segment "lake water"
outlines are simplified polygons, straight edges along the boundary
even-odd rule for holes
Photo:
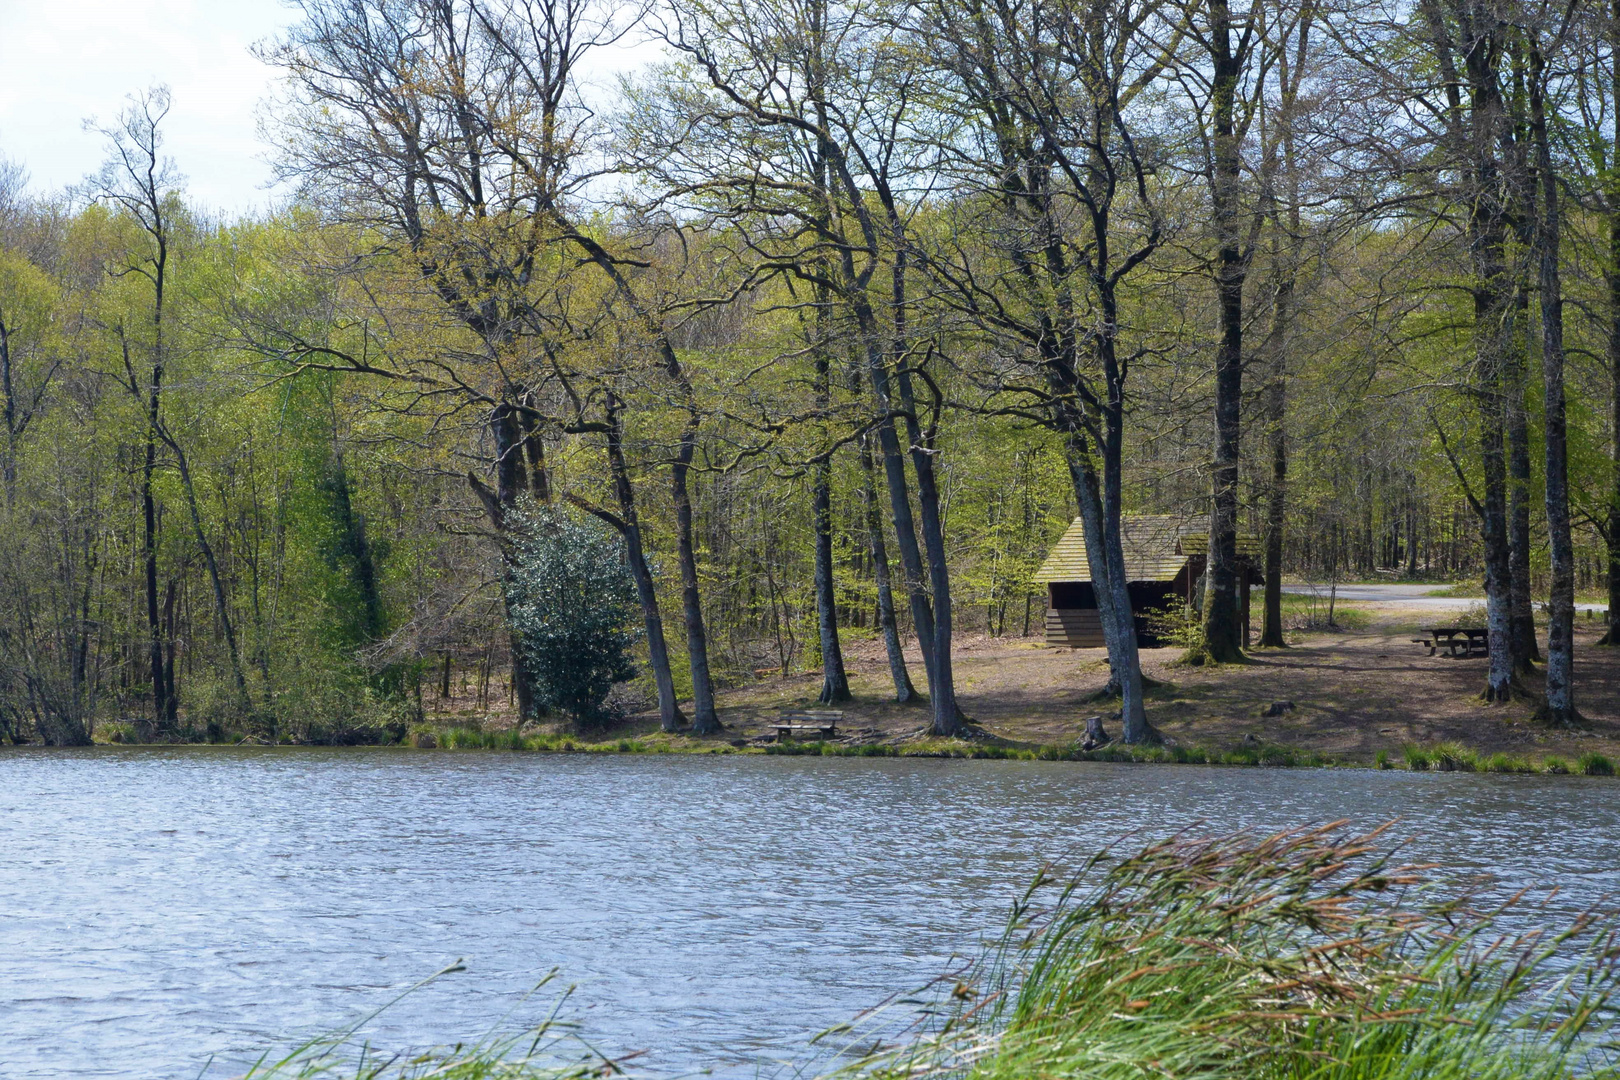
[[[406,998],[366,1029],[384,1047],[476,1037],[513,1008],[512,1024],[544,1015],[553,991],[520,1005],[521,995],[553,967],[579,988],[567,1011],[605,1051],[647,1050],[634,1071],[665,1076],[702,1071],[743,1078],[804,1057],[809,1036],[892,994],[920,986],[998,930],[1008,904],[1042,860],[1086,854],[1134,829],[1159,834],[1191,824],[1268,828],[1349,818],[1365,826],[1400,817],[1412,856],[1499,875],[1505,887],[1557,881],[1573,910],[1620,886],[1620,783],[1600,779],[949,760],[744,757],[514,755],[414,751],[190,748],[184,750],[0,751],[0,1077],[224,1077],[240,1072],[249,1054],[346,1023],[458,957],[469,968]]]

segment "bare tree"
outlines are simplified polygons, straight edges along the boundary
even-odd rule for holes
[[[878,413],[873,422],[913,618],[930,685],[933,734],[952,735],[962,725],[951,664],[952,599],[932,429],[922,421],[914,382],[928,353],[905,320],[905,264],[893,256],[902,209],[895,188],[905,168],[895,137],[912,105],[907,98],[881,95],[878,65],[894,60],[880,45],[890,31],[868,11],[818,0],[792,1],[732,10],[697,1],[669,7],[662,37],[703,75],[712,94],[683,93],[642,112],[637,164],[664,187],[670,201],[688,200],[698,212],[722,214],[760,264],[827,290],[848,314],[854,350],[862,359]],[[874,297],[879,273],[888,268],[894,290],[886,326]],[[916,513],[906,469],[908,455],[916,481]],[[910,447],[901,445],[897,421],[904,424]]]
[[[148,281],[152,291],[149,334],[143,341],[145,356],[138,372],[131,352],[125,351],[128,390],[145,406],[146,420],[141,477],[143,540],[149,671],[151,680],[155,731],[171,736],[176,729],[178,705],[172,663],[165,666],[166,637],[158,599],[158,508],[154,491],[167,357],[164,334],[173,223],[179,179],[171,160],[162,155],[160,126],[172,106],[168,89],[159,86],[135,96],[115,125],[99,129],[111,144],[111,156],[91,184],[95,195],[127,212],[147,237],[147,246],[130,262],[110,269],[112,273],[138,275]]]
[[[1145,265],[1165,239],[1165,221],[1149,177],[1154,168],[1131,104],[1166,70],[1162,51],[1144,27],[1158,27],[1164,7],[1156,2],[1039,0],[1025,4],[987,4],[972,0],[950,0],[920,7],[923,51],[939,57],[954,101],[971,134],[943,157],[961,181],[960,204],[996,208],[988,220],[967,211],[952,248],[927,256],[940,295],[989,334],[994,365],[977,379],[994,398],[1013,398],[1012,412],[1031,417],[1062,435],[1075,496],[1084,522],[1088,559],[1115,681],[1122,696],[1123,738],[1134,743],[1158,738],[1144,716],[1143,684],[1121,532],[1126,383],[1135,355],[1121,350],[1120,290],[1129,275]],[[987,260],[971,237],[992,236],[995,258]]]

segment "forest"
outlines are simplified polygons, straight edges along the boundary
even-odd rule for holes
[[[717,732],[716,692],[772,672],[820,671],[824,703],[849,697],[843,652],[853,640],[884,642],[895,695],[940,737],[971,723],[957,703],[952,636],[1038,633],[1047,597],[1031,576],[1071,520],[1082,519],[1125,742],[1154,741],[1126,584],[1120,515],[1167,513],[1207,522],[1210,568],[1200,610],[1183,613],[1189,663],[1240,664],[1237,536],[1262,537],[1266,580],[1257,648],[1283,647],[1280,583],[1374,578],[1483,583],[1491,635],[1485,699],[1534,693],[1549,724],[1573,725],[1574,596],[1607,592],[1609,645],[1620,645],[1620,5],[1499,0],[745,0],[664,0],[639,8],[590,0],[297,0],[292,28],[257,48],[284,78],[265,108],[265,144],[290,195],[275,213],[229,220],[188,199],[181,162],[164,153],[168,90],[139,89],[104,130],[106,165],[67,191],[34,191],[22,161],[0,163],[0,737],[81,746],[110,724],[143,741],[385,741],[453,691],[523,721],[655,713],[664,731]],[[536,568],[562,543],[615,556],[584,567],[604,589],[571,602],[619,633],[635,664],[604,669],[595,705],[559,706],[527,663]],[[664,60],[613,80],[585,77],[625,41],[658,42]]]

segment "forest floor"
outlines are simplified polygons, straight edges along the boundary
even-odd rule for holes
[[[1620,650],[1594,647],[1601,623],[1584,617],[1577,619],[1576,701],[1587,722],[1578,732],[1554,731],[1532,721],[1541,693],[1539,676],[1525,679],[1525,699],[1491,707],[1480,700],[1488,661],[1431,656],[1411,640],[1421,627],[1438,622],[1433,608],[1348,602],[1340,605],[1343,620],[1357,628],[1289,633],[1289,649],[1253,649],[1250,664],[1203,668],[1180,664],[1180,648],[1143,650],[1144,672],[1161,683],[1146,696],[1150,722],[1173,741],[1222,750],[1257,741],[1349,760],[1370,760],[1381,749],[1399,758],[1402,746],[1455,741],[1483,755],[1500,752],[1537,758],[1550,754],[1571,757],[1594,751],[1620,760]],[[1107,681],[1106,655],[1102,649],[1049,649],[1036,638],[957,636],[954,659],[960,705],[985,736],[1017,746],[1070,745],[1082,734],[1086,716],[1109,715],[1118,704],[1087,702]],[[903,743],[920,741],[927,720],[926,705],[895,706],[881,640],[866,640],[847,645],[846,659],[854,700],[843,705],[848,743]],[[813,705],[822,680],[818,673],[763,680],[721,693],[720,712],[728,740],[765,741],[780,709]],[[1294,707],[1276,718],[1260,715],[1271,703],[1287,701]],[[921,663],[912,655],[913,678],[921,678]],[[1117,721],[1107,718],[1104,725],[1117,736]]]

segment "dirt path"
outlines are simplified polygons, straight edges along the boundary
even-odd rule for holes
[[[1180,650],[1158,649],[1143,652],[1145,673],[1165,684],[1149,693],[1149,719],[1173,740],[1226,749],[1249,737],[1348,758],[1369,759],[1381,748],[1397,754],[1404,744],[1455,740],[1481,752],[1573,756],[1593,749],[1620,759],[1620,650],[1593,647],[1597,627],[1577,626],[1577,703],[1590,725],[1579,733],[1551,732],[1531,721],[1536,699],[1486,707],[1477,696],[1484,684],[1486,660],[1431,657],[1410,641],[1416,625],[1434,619],[1428,606],[1378,605],[1364,631],[1292,635],[1297,643],[1285,650],[1255,650],[1251,664],[1209,670],[1179,665]],[[1033,639],[970,638],[959,639],[956,666],[961,707],[990,734],[1019,743],[1072,743],[1087,717],[1106,710],[1085,700],[1107,683],[1104,650],[1048,649]],[[888,702],[887,670],[879,643],[863,642],[848,649],[855,701],[846,707],[847,727],[865,729],[865,739],[886,742],[912,736],[926,720],[924,708],[902,708]],[[723,717],[733,738],[764,732],[780,708],[810,703],[819,688],[819,675],[805,675],[753,684],[722,695]],[[1284,700],[1295,707],[1275,719],[1261,716],[1262,709]]]

